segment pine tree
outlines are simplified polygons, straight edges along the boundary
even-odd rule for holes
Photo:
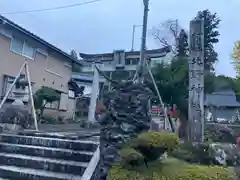
[[[209,10],[203,10],[198,13],[197,18],[200,18],[204,20],[204,42],[205,46],[204,55],[205,69],[208,70],[214,70],[214,66],[213,68],[214,63],[218,60],[218,54],[214,49],[214,44],[218,43],[219,41],[218,37],[220,35],[218,30],[219,26],[220,20],[217,14],[216,13],[212,14]]]
[[[184,29],[181,29],[181,30],[178,37],[177,41],[177,45],[176,49],[177,51],[177,55],[175,56],[180,57],[184,57],[188,56],[188,50],[189,52],[188,43],[188,36]]]
[[[78,56],[76,51],[75,50],[71,50],[70,55],[76,60],[78,60]]]

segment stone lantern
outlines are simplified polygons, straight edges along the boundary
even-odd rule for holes
[[[12,92],[14,96],[15,100],[12,104],[14,104],[12,105],[24,106],[23,99],[26,94],[27,94],[25,90],[25,89],[28,85],[28,82],[26,78],[25,79],[25,75],[20,75],[20,76],[17,81],[15,85],[15,87],[13,91]]]

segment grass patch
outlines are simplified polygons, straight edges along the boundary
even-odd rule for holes
[[[194,180],[235,180],[236,178],[235,174],[231,169],[223,167],[217,166],[207,166],[203,165],[189,164],[180,160],[172,158],[169,158],[164,161],[157,161],[149,163],[149,169],[145,165],[138,167],[130,169],[123,168],[122,166],[118,164],[113,166],[109,174],[109,180]]]

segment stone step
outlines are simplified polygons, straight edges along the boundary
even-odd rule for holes
[[[56,138],[72,140],[80,140],[84,139],[95,138],[95,139],[99,137],[100,133],[101,132],[94,130],[96,131],[90,132],[86,131],[86,132],[54,132],[45,132],[27,131],[23,131],[16,133],[19,135],[32,136],[43,137]]]
[[[49,147],[38,146],[26,145],[18,144],[4,143],[0,143],[0,151],[3,152],[7,153],[20,154],[34,156],[38,156],[42,157],[58,159],[74,161],[83,162],[89,162],[91,159],[94,153],[95,152],[80,151],[76,151],[68,149],[53,148]]]
[[[74,161],[56,160],[58,159],[45,158],[33,156],[28,156],[26,155],[16,154],[0,153],[0,164],[8,165],[12,166],[14,165],[20,167],[26,167],[26,168],[30,167],[34,169],[46,170],[47,171],[65,173],[80,175],[82,175],[87,167],[89,163],[83,163]]]
[[[5,143],[20,144],[29,145],[40,146],[57,148],[68,149],[84,151],[89,151],[94,152],[96,149],[99,143],[99,142],[87,140],[72,140],[56,138],[43,137],[31,136],[18,135],[8,134],[0,134],[0,141]]]
[[[14,166],[0,165],[0,177],[5,178],[7,178],[13,180],[81,180],[81,176],[71,175],[73,174],[60,173],[56,173],[43,170],[38,170],[27,168],[20,167]]]

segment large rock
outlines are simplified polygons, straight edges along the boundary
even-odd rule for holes
[[[213,153],[213,156],[217,162],[221,165],[234,166],[240,166],[240,149],[236,144],[222,143],[212,143],[211,142],[210,147]]]
[[[225,166],[239,166],[240,164],[240,149],[236,144],[226,143],[189,143],[191,142],[187,143],[181,144],[180,148],[172,154],[175,157],[186,161],[190,163],[194,163],[203,164],[207,165],[214,164]]]
[[[119,160],[119,151],[123,143],[132,138],[136,136],[143,131],[148,131],[150,127],[150,121],[151,119],[150,114],[149,103],[149,99],[152,93],[146,86],[140,83],[136,83],[136,84],[131,81],[122,83],[112,92],[108,94],[105,98],[104,104],[106,108],[106,113],[100,118],[99,123],[101,124],[100,141],[100,163],[99,167],[100,171],[98,180],[106,180],[109,168],[113,163]]]
[[[15,125],[12,127],[16,127],[16,130],[23,129],[29,129],[33,128],[34,122],[34,120],[32,116],[29,112],[29,109],[25,106],[11,105],[7,105],[0,109],[0,123],[3,124],[2,127],[9,127],[9,125]],[[8,126],[5,125],[7,124]],[[13,128],[12,130],[14,130]]]

